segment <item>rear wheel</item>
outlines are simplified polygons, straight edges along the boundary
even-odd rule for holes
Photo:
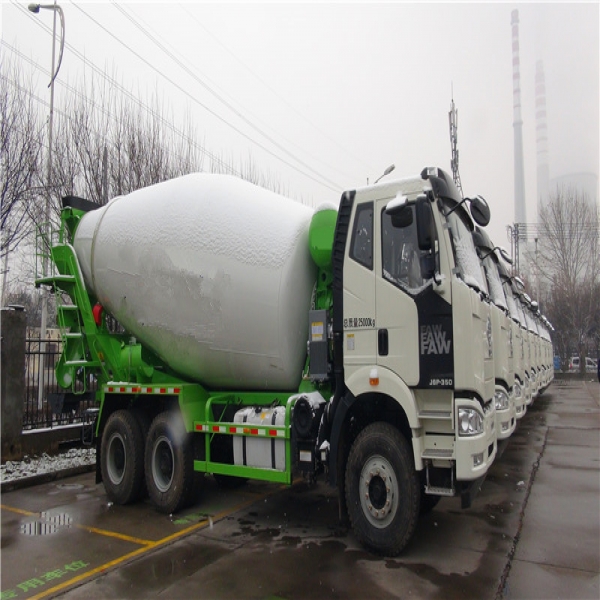
[[[191,436],[186,431],[180,414],[176,412],[165,412],[158,415],[151,424],[146,445],[145,460],[146,484],[150,498],[159,511],[166,513],[176,512],[192,502],[198,489],[202,474],[195,474],[193,467],[193,452]]]
[[[395,556],[403,550],[410,540],[414,532],[419,514],[420,494],[419,478],[414,468],[412,456],[407,441],[396,428],[387,423],[379,422],[368,426],[358,435],[351,448],[346,467],[345,483],[348,512],[356,537],[366,547],[377,553],[388,556]]]
[[[105,490],[110,500],[118,504],[127,504],[137,500],[144,491],[144,438],[139,423],[131,412],[126,410],[120,410],[113,413],[109,418],[103,433],[101,449],[101,469]]]

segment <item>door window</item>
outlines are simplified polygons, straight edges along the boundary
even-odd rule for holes
[[[371,270],[373,269],[373,203],[369,202],[357,206],[352,237],[350,252],[350,257],[362,265]]]
[[[409,207],[413,212],[413,221],[411,225],[404,227],[393,227],[391,216],[384,211],[381,216],[382,238],[382,264],[383,270],[382,275],[384,279],[405,290],[414,293],[421,290],[426,283],[423,277],[422,264],[423,252],[419,250],[414,210],[414,206]]]

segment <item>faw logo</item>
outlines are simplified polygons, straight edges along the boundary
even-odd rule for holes
[[[424,325],[420,327],[420,352],[422,355],[437,354],[449,354],[451,346],[451,339],[446,339],[447,335],[447,332],[443,330],[441,324],[434,325]]]

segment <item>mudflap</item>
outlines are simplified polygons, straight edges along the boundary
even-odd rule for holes
[[[483,483],[487,474],[487,473],[475,480],[467,482],[462,482],[460,490],[461,502],[461,508],[466,509],[471,507],[472,502],[480,490]]]
[[[96,438],[96,461],[95,468],[96,466],[95,480],[95,484],[99,484],[103,482],[101,467],[101,437]]]
[[[99,412],[99,408],[89,408],[84,413],[84,417],[82,426],[81,437],[82,445],[87,446],[92,446],[94,441],[94,434],[96,426],[96,422],[98,417]]]

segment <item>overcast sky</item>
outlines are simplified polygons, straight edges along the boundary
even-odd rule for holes
[[[156,90],[174,111],[176,122],[188,109],[209,151],[242,160],[250,154],[258,168],[278,179],[292,195],[316,206],[324,201],[338,201],[342,191],[372,182],[391,162],[397,166],[390,178],[419,174],[424,166],[438,165],[451,173],[448,113],[453,93],[458,112],[458,141],[461,177],[465,195],[483,194],[492,208],[492,221],[488,229],[496,243],[508,245],[505,227],[514,221],[513,118],[511,11],[519,9],[522,107],[528,221],[535,222],[536,166],[534,81],[536,60],[543,60],[546,76],[550,177],[576,172],[599,173],[599,3],[546,3],[330,3],[147,3],[72,2],[60,1],[65,14],[67,43],[146,100]],[[27,3],[2,2],[2,53],[10,53],[14,47],[49,71],[52,36],[39,25],[52,26],[52,11],[42,10],[37,16],[25,10]],[[82,79],[85,66],[67,46],[58,80],[74,85]],[[47,76],[40,72],[40,95],[48,97]],[[69,91],[56,83],[56,104]],[[235,112],[210,93],[207,88],[214,90]],[[142,33],[136,23],[152,34],[154,41]],[[177,62],[168,56],[161,46],[177,57]]]

